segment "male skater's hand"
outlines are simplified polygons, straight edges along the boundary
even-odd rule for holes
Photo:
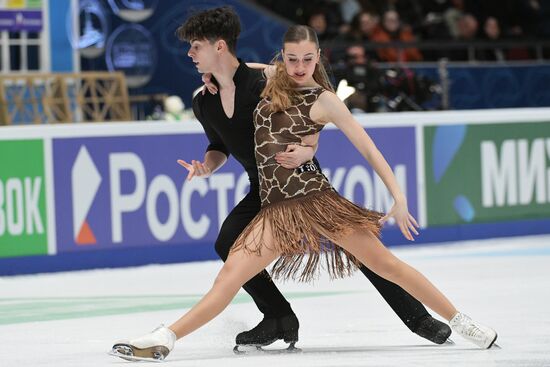
[[[214,95],[217,94],[218,90],[217,86],[212,82],[211,77],[212,79],[212,74],[210,73],[205,73],[204,75],[203,73],[201,78],[204,84],[202,91],[202,95],[206,94],[206,90],[208,90],[210,94]]]
[[[408,211],[406,202],[396,202],[387,214],[378,221],[383,224],[387,221],[392,217],[394,218],[396,223],[399,227],[405,238],[411,241],[415,241],[411,231],[416,235],[420,234],[416,231],[419,226],[415,219]]]
[[[314,151],[313,147],[307,146],[303,146],[296,144],[289,144],[284,152],[280,152],[275,154],[275,160],[283,167],[287,169],[294,169],[299,167],[303,164],[310,161],[314,155]]]
[[[201,177],[206,178],[212,175],[210,168],[203,163],[195,160],[191,160],[191,164],[181,159],[176,161],[188,170],[188,175],[186,179],[189,181],[194,177]]]
[[[289,144],[284,152],[280,152],[275,155],[275,160],[283,167],[287,169],[294,169],[299,167],[303,164],[312,160],[315,154],[319,136],[319,132],[315,134],[309,135],[302,138],[302,144]]]

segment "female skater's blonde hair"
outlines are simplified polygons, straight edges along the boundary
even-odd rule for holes
[[[261,95],[262,99],[266,97],[271,101],[270,108],[272,112],[285,110],[295,103],[298,103],[301,95],[297,89],[298,85],[293,81],[287,73],[284,62],[281,61],[282,53],[279,53],[274,59],[272,63],[276,66],[274,75],[270,77],[266,86]],[[286,32],[283,39],[283,44],[290,43],[298,43],[304,40],[314,42],[318,50],[319,48],[319,42],[315,31],[310,27],[303,25],[292,25]],[[316,82],[325,89],[334,92],[333,88],[323,63],[320,61],[315,67],[313,77]]]

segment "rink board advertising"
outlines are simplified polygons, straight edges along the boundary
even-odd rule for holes
[[[534,219],[550,217],[550,122],[500,124],[427,126],[424,131],[425,143],[426,187],[428,226]]]
[[[201,178],[185,181],[187,171],[176,163],[176,159],[202,159],[207,142],[203,136],[189,135],[155,135],[151,136],[125,136],[115,137],[54,139],[53,148],[57,226],[57,252],[83,251],[99,249],[167,245],[176,245],[197,240],[212,239],[217,232],[219,215],[226,215],[228,209],[234,205],[235,176],[221,173],[207,180]]]
[[[0,257],[5,257],[29,255],[42,255],[47,254],[47,229],[45,183],[43,144],[42,140],[14,140],[10,141],[0,141],[0,156],[2,160],[0,166]]]
[[[393,199],[382,181],[362,156],[341,131],[332,129],[323,131],[321,135],[317,157],[325,174],[329,179],[333,187],[341,194],[350,200],[361,206],[383,212],[389,211],[393,203]],[[407,197],[410,212],[418,218],[416,149],[415,127],[371,128],[366,130],[388,162],[400,186]]]
[[[233,157],[211,177],[186,181],[187,171],[176,163],[177,159],[202,160],[208,142],[197,120],[177,124],[159,123],[76,124],[59,126],[6,127],[0,140],[0,275],[216,259],[214,243],[225,218],[249,190],[248,176]],[[386,159],[408,200],[409,210],[423,226],[414,244],[507,236],[550,233],[550,120],[550,109],[539,108],[525,110],[452,112],[403,114],[403,124],[392,114],[360,115],[358,119]],[[383,212],[390,211],[393,200],[380,178],[342,132],[329,125],[322,131],[317,156],[322,170],[338,193],[361,206]],[[382,235],[383,242],[389,245],[411,245],[394,225],[386,223]]]
[[[66,252],[164,245],[176,245],[198,241],[212,246],[223,221],[230,211],[248,192],[248,178],[241,166],[232,160],[221,170],[208,179],[196,178],[186,182],[187,171],[176,163],[176,159],[202,159],[207,143],[204,136],[176,135],[131,136],[53,139],[54,183],[55,181],[57,252]],[[386,211],[391,207],[391,197],[381,181],[352,146],[349,150],[347,139],[338,131],[331,130],[326,133],[332,147],[345,154],[321,154],[321,166],[338,191],[360,205]],[[416,180],[414,128],[390,128],[392,137],[402,142],[397,149],[388,149],[383,138],[389,129],[372,129],[373,136],[379,135],[380,148],[388,151],[388,158],[400,182],[410,193],[411,210],[416,213]]]

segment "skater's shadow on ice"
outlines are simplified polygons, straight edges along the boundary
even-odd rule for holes
[[[400,352],[423,351],[433,350],[439,352],[446,350],[450,350],[454,351],[461,350],[476,350],[479,348],[471,347],[465,347],[465,348],[454,346],[421,344],[419,345],[411,345],[373,346],[336,347],[308,347],[302,348],[302,354],[315,353],[321,354],[322,353],[345,353],[374,352],[389,352],[393,353]]]
[[[188,350],[184,356],[170,355],[164,363],[188,361],[193,360],[197,361],[202,360],[230,359],[239,358],[248,358],[279,355],[277,356],[294,356],[298,359],[301,355],[308,354],[326,354],[349,353],[395,353],[399,352],[404,353],[410,353],[416,351],[436,353],[447,352],[455,353],[458,351],[480,350],[478,348],[466,346],[466,347],[439,345],[421,344],[417,345],[368,346],[334,347],[307,347],[300,348],[302,352],[283,353],[285,352],[277,352],[267,349],[263,352],[259,351],[248,354],[237,355],[225,350],[218,350],[214,353],[210,352],[191,352]]]

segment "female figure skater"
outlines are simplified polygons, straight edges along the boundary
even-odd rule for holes
[[[227,307],[242,285],[278,258],[272,270],[273,277],[293,278],[308,281],[317,274],[322,257],[331,277],[348,276],[360,262],[379,275],[397,284],[448,321],[455,332],[482,348],[491,348],[497,337],[495,330],[477,323],[461,312],[431,283],[419,272],[393,255],[380,241],[378,236],[381,225],[392,216],[406,238],[413,241],[419,225],[408,211],[407,202],[389,166],[368,135],[333,91],[320,58],[320,49],[315,32],[307,26],[290,26],[284,37],[283,61],[269,66],[263,65],[268,82],[254,113],[255,131],[255,150],[260,180],[261,210],[238,238],[210,290],[195,306],[169,327],[162,326],[141,337],[117,343],[113,347],[113,354],[129,359],[164,359],[173,348],[174,342],[204,325]],[[334,123],[349,139],[381,178],[395,200],[390,212],[385,215],[359,207],[336,193],[325,177],[312,165],[310,170],[288,170],[276,162],[274,154],[285,150],[288,144],[301,144],[301,137],[319,132],[329,122]],[[294,336],[289,335],[284,338],[292,340]]]

